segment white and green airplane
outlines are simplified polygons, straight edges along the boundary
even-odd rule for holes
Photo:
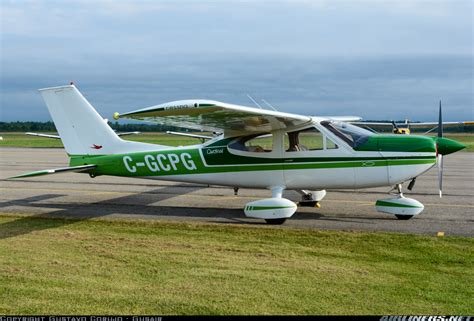
[[[282,197],[284,190],[298,190],[302,196],[299,206],[318,206],[326,194],[326,189],[352,189],[387,186],[395,186],[396,193],[389,198],[376,201],[377,210],[395,215],[398,219],[408,219],[422,212],[424,207],[420,202],[403,196],[401,184],[409,180],[412,188],[415,179],[438,163],[439,169],[440,197],[442,180],[442,157],[466,147],[455,141],[442,137],[442,126],[439,126],[438,137],[407,135],[387,135],[377,134],[348,123],[361,119],[357,117],[312,117],[229,104],[215,101],[194,99],[171,102],[122,114],[114,113],[114,119],[122,118],[148,121],[195,130],[220,133],[210,137],[194,135],[199,138],[209,138],[206,142],[197,145],[176,147],[122,140],[108,125],[74,85],[40,89],[70,160],[70,167],[37,171],[13,177],[16,178],[70,172],[88,173],[92,177],[103,175],[149,178],[162,180],[229,186],[235,188],[256,188],[269,189],[272,197],[247,203],[243,211],[249,217],[264,219],[270,224],[281,224],[297,211],[297,204]]]

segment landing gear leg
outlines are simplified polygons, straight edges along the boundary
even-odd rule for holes
[[[403,215],[395,214],[395,217],[399,220],[409,220],[409,219],[413,218],[414,215]],[[398,193],[397,194],[399,198],[404,198],[402,190],[402,184],[397,184],[396,187],[395,187]]]
[[[402,184],[397,184],[396,187],[398,193],[397,193],[399,197],[403,197],[402,188]]]

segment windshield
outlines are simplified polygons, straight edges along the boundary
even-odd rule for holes
[[[329,121],[322,121],[321,125],[328,129],[351,146],[353,147],[357,147],[363,144],[367,141],[369,137],[373,135],[373,133],[367,130],[351,124],[345,122]]]

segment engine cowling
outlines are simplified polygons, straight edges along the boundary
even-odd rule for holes
[[[247,203],[244,209],[245,215],[249,217],[265,219],[276,219],[289,218],[295,213],[297,209],[297,205],[293,202],[287,199],[281,198],[266,198],[268,199],[259,200]]]

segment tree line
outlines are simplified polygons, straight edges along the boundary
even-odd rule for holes
[[[57,132],[56,127],[52,121],[42,122],[24,121],[18,121],[14,122],[0,122],[0,132]],[[133,123],[120,124],[117,122],[108,122],[110,127],[118,132],[140,131],[141,132],[161,132],[169,130],[172,131],[187,131],[186,129],[178,128],[173,126],[154,124],[131,124]]]
[[[42,122],[24,121],[26,122],[19,121],[14,122],[0,122],[0,132],[56,132],[56,127],[52,121]],[[149,132],[179,131],[183,132],[194,131],[172,126],[155,124],[138,124],[130,123],[120,124],[117,122],[113,123],[109,121],[108,123],[111,128],[118,132],[128,132],[132,131]],[[474,132],[474,126],[464,126],[460,126],[444,128],[444,132]],[[427,129],[412,129],[413,132],[425,132]],[[390,132],[391,128],[387,128],[384,132]],[[404,127],[404,124],[397,123],[400,127]]]

